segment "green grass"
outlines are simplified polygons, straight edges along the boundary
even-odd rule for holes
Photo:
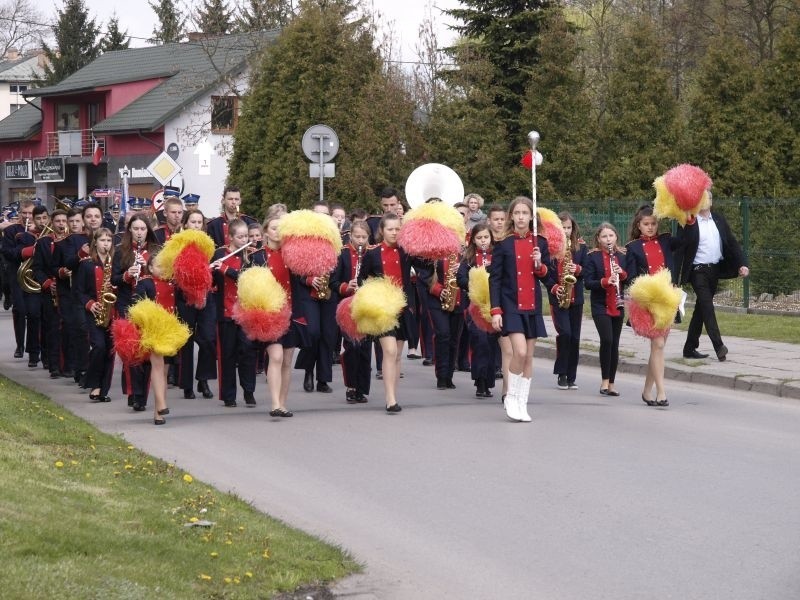
[[[0,581],[3,599],[56,598],[61,599],[238,598],[268,598],[276,593],[337,579],[361,569],[346,553],[266,516],[234,496],[217,491],[170,464],[147,455],[120,439],[103,433],[41,396],[0,377],[0,551],[3,557]],[[184,526],[195,519],[216,522],[211,528]]]
[[[800,343],[800,317],[775,315],[747,314],[716,310],[715,312],[723,339],[727,336],[732,336],[790,343]],[[682,323],[675,326],[686,332],[693,308],[688,308]]]

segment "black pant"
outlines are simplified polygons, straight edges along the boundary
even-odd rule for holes
[[[101,396],[107,396],[110,388],[114,365],[114,356],[113,345],[109,328],[102,328],[96,325],[93,316],[87,312],[86,317],[90,348],[86,380],[86,388],[90,390],[99,388]]]
[[[355,343],[345,337],[344,342],[344,350],[342,354],[342,371],[345,387],[352,388],[365,395],[369,395],[370,391],[371,363],[371,356],[372,342],[366,339],[360,342]]]
[[[178,316],[192,329],[192,334],[187,342],[181,349],[179,353],[178,379],[180,387],[185,390],[192,390],[194,379],[201,380],[212,380],[217,378],[216,359],[216,308],[213,302],[213,296],[209,293],[206,306],[201,310],[182,302],[177,303]],[[195,375],[194,362],[194,349],[195,341],[198,346],[197,367]]]
[[[723,345],[713,303],[713,298],[717,290],[719,270],[717,265],[695,266],[690,275],[690,282],[696,295],[695,305],[683,350],[684,354],[690,353],[698,348],[701,334],[704,326],[716,352]]]
[[[557,335],[556,340],[556,359],[554,364],[553,373],[557,375],[566,375],[569,382],[574,382],[576,379],[579,356],[580,337],[583,313],[583,305],[572,305],[566,309],[551,304],[551,315]]]
[[[428,314],[433,331],[434,356],[435,372],[437,379],[452,379],[455,370],[458,353],[460,335],[463,323],[463,314],[459,311],[449,312],[436,308],[428,307]]]
[[[217,323],[218,372],[219,382],[219,399],[225,402],[231,402],[236,400],[237,390],[237,372],[239,379],[239,384],[244,392],[254,392],[256,384],[256,360],[254,343],[248,339],[241,328],[233,320],[224,320]]]
[[[600,347],[599,354],[602,379],[607,380],[611,383],[614,383],[619,357],[619,342],[624,319],[622,312],[619,316],[613,317],[606,314],[593,314],[592,316],[598,332],[600,340]]]

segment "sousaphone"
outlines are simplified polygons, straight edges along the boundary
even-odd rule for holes
[[[451,206],[464,200],[464,187],[462,181],[453,169],[444,165],[436,163],[427,163],[416,168],[408,177],[405,187],[405,197],[411,209],[423,204],[432,198],[437,198]]]

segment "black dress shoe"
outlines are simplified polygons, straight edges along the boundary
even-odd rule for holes
[[[304,391],[309,392],[309,393],[314,391],[314,378],[313,371],[306,371],[305,374],[303,387]]]
[[[34,368],[38,366],[38,359],[29,359],[28,363],[28,367],[30,368]]]
[[[486,397],[487,390],[486,381],[482,378],[478,378],[476,381],[476,397]]]
[[[16,349],[13,355],[15,359],[16,358],[22,358],[23,356],[23,350],[20,348],[16,348]]]
[[[407,354],[407,359],[413,360],[417,360],[423,358],[419,355],[415,354],[408,353],[410,354]]]
[[[146,406],[145,405],[138,402],[134,402],[133,407],[132,405],[133,410],[137,412],[141,412],[146,410]]]
[[[402,409],[400,405],[396,403],[396,404],[390,406],[386,406],[386,412],[390,414],[395,414],[401,412]]]
[[[197,397],[192,389],[185,389],[184,392],[184,398],[187,399],[194,399]]]
[[[128,395],[127,398],[127,402],[129,407],[133,407],[135,402],[135,399],[133,395]]]
[[[282,408],[277,408],[279,409],[274,409],[269,411],[269,415],[273,417],[289,418],[293,416],[292,412]]]
[[[705,359],[710,355],[703,353],[699,353],[696,349],[689,352],[683,351],[683,357],[693,359]]]
[[[717,359],[721,362],[725,361],[728,351],[727,347],[723,344],[723,345],[719,347],[716,351]]]
[[[433,360],[431,359],[427,359],[427,358],[422,361],[423,366],[432,366],[433,364]]]
[[[213,393],[210,389],[207,380],[198,380],[197,391],[201,393],[205,399],[209,399],[214,397]]]
[[[328,393],[332,393],[332,389],[327,383],[323,382],[317,382],[316,386],[316,390],[317,392]]]
[[[224,401],[224,406],[227,407],[237,407],[237,402],[234,400],[227,400],[229,401]]]
[[[447,388],[447,380],[444,378],[437,378],[437,390],[446,390]]]
[[[352,388],[348,388],[346,391],[346,402],[349,404],[353,404],[357,403],[357,394],[356,390]]]
[[[55,379],[60,378],[60,374],[56,371],[51,371],[49,375],[51,379]]]
[[[446,388],[449,389],[456,389],[456,387],[452,380],[452,378],[446,380]]]
[[[68,378],[72,378],[74,377],[74,373],[71,369],[68,369],[61,371],[61,377]]]
[[[497,370],[495,373],[495,380],[501,380],[503,379],[503,375],[502,370]]]
[[[244,399],[247,407],[252,407],[256,406],[256,401],[254,397],[254,393],[252,392],[246,392],[248,391],[244,392]]]

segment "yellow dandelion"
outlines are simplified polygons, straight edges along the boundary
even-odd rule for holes
[[[213,578],[209,575],[202,573],[199,575],[199,579],[200,579],[204,581],[211,581],[212,579]]]
[[[232,578],[230,577],[225,577],[224,580],[225,583],[228,584],[232,583]]]
[[[120,475],[122,473],[118,471],[115,471],[113,474],[115,477]]]
[[[241,532],[242,532],[246,529],[242,526],[239,526],[238,530]]]
[[[126,469],[124,470],[130,470],[134,468],[133,465],[129,464],[125,464],[124,468]]]
[[[60,421],[64,421],[64,417],[63,416],[59,416],[58,418]]]
[[[231,545],[232,543],[232,541],[230,540],[226,540],[225,543],[227,545]]]
[[[183,481],[187,483],[191,483],[193,482],[193,478],[192,476],[188,474],[184,474],[183,477]]]
[[[87,478],[91,478],[91,473],[87,472],[86,474],[85,472],[85,477]]]
[[[240,578],[238,577],[234,577],[233,582],[234,580],[234,584],[240,584]]]
[[[134,446],[132,445],[128,445],[127,448],[127,450],[133,450],[134,448]]]
[[[264,550],[262,554],[262,557],[265,559],[269,559],[270,555],[268,550]]]
[[[149,466],[152,466],[154,464],[152,460],[149,460],[145,463]]]
[[[91,444],[90,447],[92,450],[95,450],[96,448],[97,447],[93,444]]]
[[[245,571],[245,576],[249,578],[251,578],[253,577],[253,573],[249,571],[247,571],[246,573]]]
[[[63,462],[59,460],[54,463],[56,468],[63,468],[64,464]]]
[[[189,522],[193,523],[198,522],[199,519],[196,517],[191,517],[189,520]]]
[[[73,460],[71,460],[70,463],[71,465],[75,466],[79,464],[77,461]]]
[[[219,555],[218,552],[214,551],[215,552],[211,552],[210,555],[213,558],[218,558]]]

